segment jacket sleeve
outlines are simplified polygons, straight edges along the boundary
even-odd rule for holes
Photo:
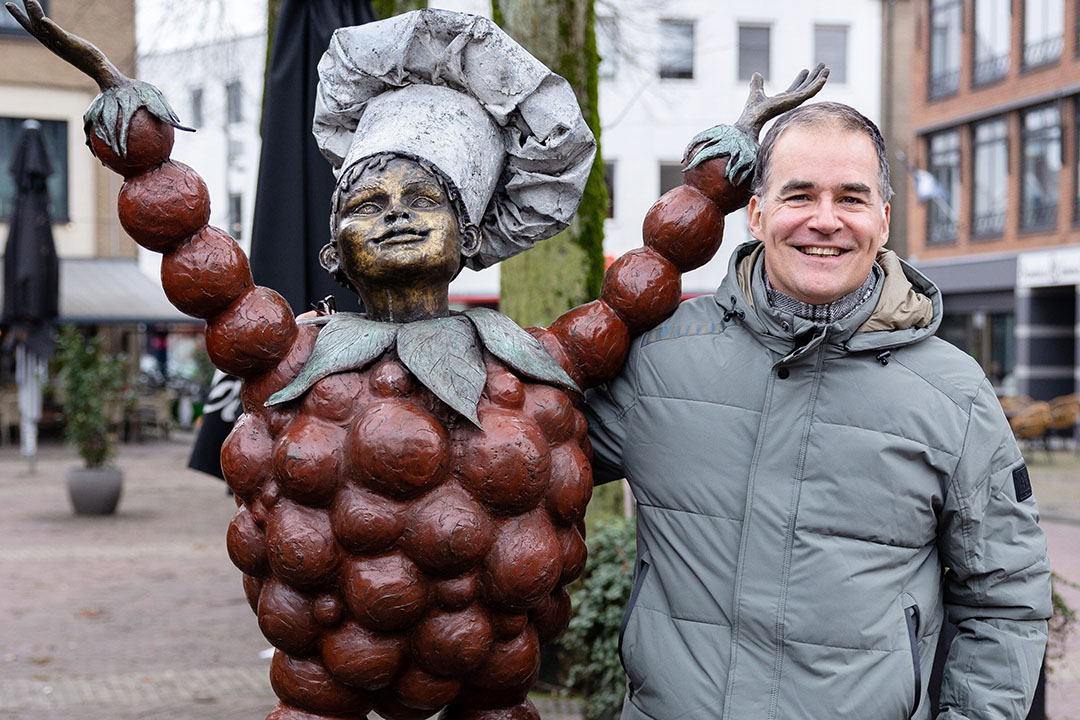
[[[988,720],[992,718],[1024,718],[1032,701],[1047,640],[1047,621],[1052,612],[1049,566],[1044,535],[1038,524],[1038,507],[1030,491],[1025,464],[989,382],[984,380],[972,405],[962,454],[950,484],[940,523],[938,541],[942,563],[946,568],[944,600],[948,618],[959,628],[945,664],[938,720]]]
[[[623,468],[624,449],[629,429],[629,419],[637,402],[637,384],[635,368],[639,353],[639,340],[635,340],[628,358],[620,373],[612,379],[589,390],[586,394],[584,413],[588,423],[588,434],[593,450],[592,466],[595,484],[601,484],[626,477]]]

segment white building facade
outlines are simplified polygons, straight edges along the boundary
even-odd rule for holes
[[[138,77],[160,88],[184,125],[194,128],[194,133],[177,131],[172,158],[193,167],[207,183],[211,199],[210,224],[228,231],[249,252],[261,144],[260,125],[266,55],[266,0],[234,0],[193,4],[151,0],[139,0],[137,5]],[[160,255],[140,249],[140,267],[156,276]]]

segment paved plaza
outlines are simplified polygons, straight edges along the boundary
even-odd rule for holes
[[[43,446],[35,476],[13,446],[0,447],[0,716],[8,720],[262,720],[275,702],[268,680],[267,642],[263,639],[241,590],[240,576],[227,557],[223,537],[235,507],[220,481],[185,468],[191,436],[179,435],[172,440],[120,446],[117,461],[125,472],[125,490],[117,516],[102,518],[75,518],[70,509],[63,480],[66,469],[79,463],[73,452],[57,443]],[[1041,451],[1031,457],[1033,484],[1043,512],[1054,568],[1065,577],[1080,581],[1080,458],[1062,452],[1050,463]],[[1078,631],[1053,663],[1048,700],[1049,715],[1056,720],[1080,720],[1080,635]],[[544,720],[571,720],[577,716],[566,703],[538,702]],[[1080,609],[1080,591],[1064,592],[1072,606]]]

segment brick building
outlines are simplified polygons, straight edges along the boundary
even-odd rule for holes
[[[1080,374],[1076,363],[1080,338],[1076,328],[1080,303],[1080,161],[1080,31],[1077,2],[1062,0],[922,0],[915,5],[910,101],[914,164],[931,172],[938,185],[921,200],[913,195],[908,199],[908,252],[914,263],[937,283],[944,293],[946,314],[940,335],[973,354],[1002,392],[1019,392],[1042,400],[1075,391]]]

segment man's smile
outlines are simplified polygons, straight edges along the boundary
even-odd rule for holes
[[[847,252],[847,250],[835,247],[813,246],[803,246],[796,249],[805,254],[815,256],[830,257],[839,256]]]

